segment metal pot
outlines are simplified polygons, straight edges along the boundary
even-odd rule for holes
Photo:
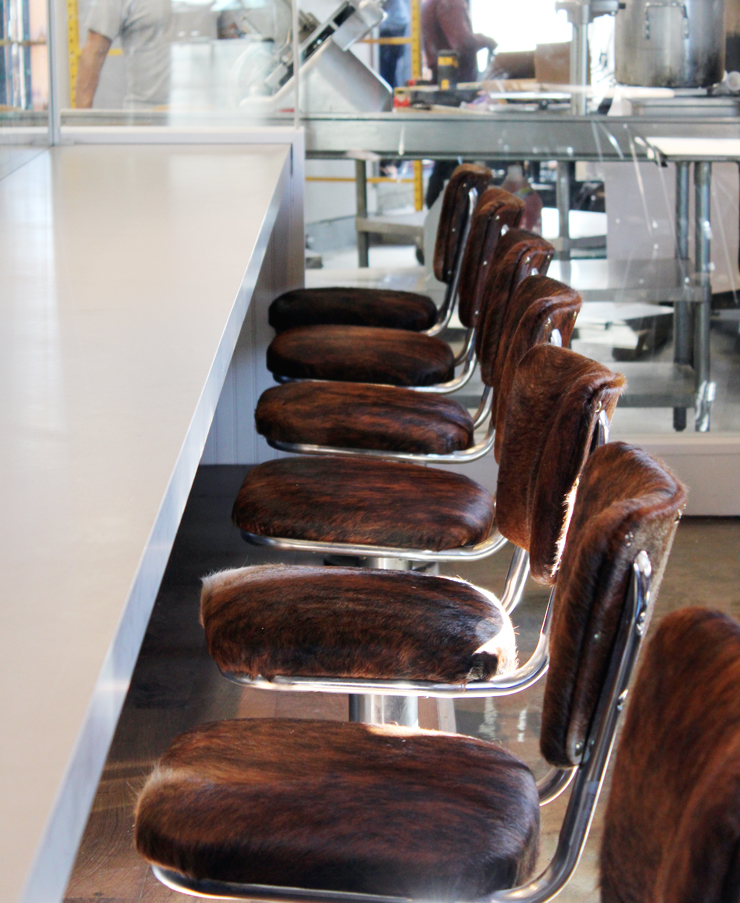
[[[705,87],[719,82],[724,76],[725,42],[724,0],[626,0],[626,7],[617,13],[615,43],[616,79],[623,84],[659,87]]]

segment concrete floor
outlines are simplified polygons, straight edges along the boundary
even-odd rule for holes
[[[200,722],[230,717],[296,717],[346,720],[347,697],[245,689],[225,681],[208,657],[198,619],[200,577],[216,569],[266,561],[270,553],[246,547],[229,521],[231,506],[244,472],[241,467],[204,467],[199,470],[148,629],[67,893],[66,903],[158,903],[184,899],[160,885],[132,847],[132,805],[152,765],[177,733]],[[740,552],[740,519],[685,519],[680,525],[651,630],[665,613],[690,604],[716,607],[740,618],[740,589],[737,578]],[[542,686],[499,700],[465,700],[456,702],[458,731],[503,743],[527,762],[539,777],[546,770],[538,755]],[[559,898],[564,903],[598,900],[597,860],[601,829],[602,799],[583,859],[570,884]],[[514,614],[522,660],[534,645],[548,593],[530,581],[525,599]],[[506,550],[493,558],[444,572],[454,573],[494,591],[501,590],[509,556]],[[566,801],[563,797],[543,809],[542,868],[552,854]],[[421,726],[436,727],[436,706],[430,700],[420,700]],[[297,556],[282,556],[279,560],[297,562]]]

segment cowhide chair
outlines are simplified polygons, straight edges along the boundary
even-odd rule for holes
[[[461,474],[400,461],[354,456],[298,456],[269,461],[250,469],[234,502],[232,517],[247,542],[283,550],[411,561],[450,561],[482,558],[502,547],[506,541],[495,522],[496,501],[483,487]],[[559,500],[551,509],[548,529],[560,537],[566,510],[563,502],[574,486],[599,424],[608,423],[624,386],[624,378],[587,358],[553,345],[540,345],[530,350],[520,363],[509,402],[501,456],[500,484],[518,505],[529,505],[528,493],[541,492]],[[543,572],[556,556],[551,549],[537,567]],[[528,548],[529,538],[520,534],[517,544]],[[503,515],[499,496],[498,520]]]
[[[479,459],[493,448],[496,423],[501,436],[506,413],[506,401],[499,401],[502,392],[509,393],[516,367],[529,348],[545,342],[568,345],[582,301],[577,291],[544,275],[531,275],[518,284],[502,318],[488,318],[478,353],[484,390],[477,413],[472,417],[467,408],[452,398],[420,392],[408,388],[337,382],[295,381],[271,388],[260,397],[255,414],[257,429],[274,448],[301,454],[364,454],[418,462],[457,463]],[[475,444],[474,430],[489,422],[484,439]]]
[[[476,361],[475,340],[478,315],[485,297],[485,307],[505,305],[520,280],[535,272],[545,274],[554,253],[553,247],[541,237],[525,230],[511,229],[498,240],[490,258],[482,256],[487,246],[468,244],[477,265],[466,264],[466,271],[472,267],[473,278],[461,285],[458,314],[466,333],[462,347],[457,356],[451,346],[440,337],[398,329],[329,325],[297,327],[281,333],[274,338],[267,350],[267,367],[278,382],[296,379],[311,379],[417,387],[422,391],[448,394],[464,386],[473,374]],[[474,219],[490,216],[485,206],[475,212]]]
[[[269,323],[278,333],[294,327],[326,324],[393,328],[438,334],[447,326],[454,309],[456,297],[469,239],[477,243],[486,240],[495,242],[501,229],[518,227],[523,213],[523,202],[504,190],[490,185],[491,173],[486,167],[472,164],[462,164],[453,173],[445,190],[435,244],[433,271],[436,279],[446,285],[444,300],[439,310],[429,296],[418,293],[381,288],[343,287],[297,289],[285,293],[272,302],[269,311]],[[484,203],[491,208],[490,227],[482,232],[471,227],[471,215],[477,201],[478,206]]]
[[[369,903],[396,903],[403,899],[451,901],[478,900],[525,903],[548,900],[562,889],[578,862],[598,797],[633,665],[686,493],[671,474],[639,450],[620,443],[597,449],[584,469],[552,605],[551,662],[546,684],[541,741],[543,755],[559,772],[538,786],[528,766],[497,745],[469,737],[400,727],[312,721],[240,720],[201,725],[175,739],[140,793],[136,811],[135,839],[138,851],[153,865],[157,878],[177,891],[229,899],[316,900],[353,903],[361,893]],[[575,777],[556,853],[540,877],[531,880],[538,856],[539,806],[566,788],[566,774]]]
[[[606,813],[601,858],[601,898],[604,903],[736,903],[740,898],[740,625],[723,613],[702,608],[688,608],[666,615],[651,640],[641,666],[619,746]]]
[[[398,606],[398,601],[418,593],[419,575],[353,569],[251,568],[216,575],[206,581],[202,603],[202,617],[211,654],[225,674],[236,680],[255,681],[266,687],[348,691],[347,678],[362,678],[364,690],[349,700],[353,720],[396,720],[415,725],[418,712],[414,696],[381,699],[372,695],[378,680],[384,689],[408,687],[408,680],[422,680],[424,695],[441,673],[458,686],[438,695],[439,723],[454,725],[454,708],[450,700],[473,673],[484,683],[514,659],[511,629],[506,616],[517,606],[530,573],[542,585],[553,586],[575,486],[588,453],[607,440],[609,423],[625,382],[623,377],[586,358],[555,346],[537,346],[523,358],[512,391],[498,477],[496,520],[501,536],[514,542],[514,550],[500,600],[480,594],[459,607],[464,624],[447,611],[443,627],[429,633],[429,623],[410,601]],[[433,599],[449,600],[467,592],[460,583],[452,590],[446,580],[436,585],[432,577],[422,577],[423,590]],[[453,665],[440,650],[454,648],[461,657]],[[547,640],[543,631],[537,662],[543,667]],[[464,606],[476,604],[481,605],[477,619]],[[536,680],[537,668],[533,662],[528,672]],[[417,511],[426,510],[425,500],[418,501]],[[441,558],[461,552],[435,552]],[[397,644],[386,641],[397,633]],[[441,671],[430,670],[432,660]],[[355,646],[367,649],[358,655]]]

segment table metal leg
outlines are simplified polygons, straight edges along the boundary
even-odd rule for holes
[[[356,214],[358,218],[367,218],[367,185],[366,164],[365,160],[355,160],[356,202]],[[359,267],[366,268],[369,266],[369,233],[364,231],[357,231],[358,263]]]
[[[711,221],[710,214],[712,166],[710,162],[696,162],[694,173],[695,199],[695,259],[696,279],[702,290],[703,300],[695,306],[694,355],[697,394],[695,427],[697,431],[704,432],[709,430],[711,405],[714,397],[714,386],[710,379],[710,327],[711,305]]]
[[[556,255],[559,260],[570,260],[570,240],[569,217],[571,198],[571,179],[574,168],[574,163],[569,161],[558,161],[557,166],[556,199],[559,215],[559,225],[560,249]]]
[[[682,161],[676,164],[676,252],[679,259],[687,260],[689,256],[689,197],[690,163]],[[693,361],[693,319],[691,305],[686,302],[675,302],[674,307],[674,363],[692,365]],[[683,431],[687,426],[687,408],[676,406],[673,410],[673,424],[676,431]]]

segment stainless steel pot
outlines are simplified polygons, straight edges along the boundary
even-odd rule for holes
[[[615,55],[617,80],[623,84],[661,87],[705,87],[720,81],[724,74],[725,39],[724,0],[626,0],[626,8],[618,12],[616,19]]]

